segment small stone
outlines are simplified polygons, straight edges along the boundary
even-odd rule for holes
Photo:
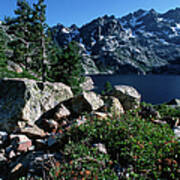
[[[98,112],[93,112],[92,115],[94,117],[97,119],[103,119],[101,120],[106,119],[110,116],[109,115],[108,113]]]
[[[11,159],[16,156],[16,152],[15,154],[14,150],[11,150],[8,157]]]
[[[54,136],[50,136],[48,139],[48,146],[50,147],[55,144],[57,143],[57,139],[56,136],[52,135]]]
[[[85,123],[87,119],[85,116],[80,116],[76,121],[78,126],[80,126],[80,125]]]
[[[20,143],[17,149],[17,151],[24,152],[28,152],[26,151],[30,150],[31,146],[32,146],[32,142],[31,141],[28,141]]]
[[[101,152],[105,154],[107,154],[107,150],[104,144],[100,143],[96,144],[94,144],[95,148],[96,146],[100,153]]]
[[[27,136],[23,135],[10,135],[10,140],[11,138],[12,143],[14,146],[15,147],[16,145],[16,150],[21,152],[25,152],[29,150],[29,149],[32,145],[32,142]]]
[[[0,153],[0,164],[5,161],[7,161],[7,158],[6,158],[4,153]]]
[[[20,170],[23,166],[23,164],[22,163],[18,163],[11,171],[12,174]]]
[[[29,126],[24,128],[20,130],[20,133],[22,133],[26,135],[31,138],[42,138],[46,136],[45,132],[41,129],[35,125],[31,126],[33,127]]]

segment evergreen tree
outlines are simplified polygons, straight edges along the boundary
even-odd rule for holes
[[[6,42],[6,38],[5,33],[2,27],[0,27],[0,67],[2,67],[6,66],[6,57],[5,52],[7,49]]]
[[[51,65],[51,71],[50,77],[55,80],[54,81],[58,82],[62,82],[70,86],[75,94],[77,94],[81,92],[82,90],[80,86],[81,83],[84,82],[84,78],[83,73],[84,73],[83,68],[81,62],[81,57],[79,53],[79,49],[76,43],[76,42],[72,41],[74,42],[70,42],[67,47],[64,48],[61,53],[57,54],[57,60],[59,61]]]
[[[13,40],[8,44],[11,49],[13,50],[13,54],[11,58],[11,60],[16,62],[19,63],[25,64],[26,69],[30,66],[30,62],[32,51],[32,49],[31,44],[32,44],[31,40],[32,32],[31,34],[32,26],[32,9],[28,3],[24,0],[18,0],[17,2],[17,6],[18,8],[14,11],[16,16],[15,18],[6,18],[5,21],[5,25],[10,28],[8,28],[7,33],[11,35]]]
[[[44,81],[46,80],[46,76],[47,62],[48,53],[47,55],[47,48],[50,42],[50,40],[48,37],[48,33],[46,33],[47,28],[47,24],[45,23],[46,17],[45,18],[46,10],[46,6],[44,2],[44,0],[38,0],[38,2],[37,4],[33,4],[34,9],[33,14],[33,27],[34,25],[33,32],[33,36],[35,43],[37,49],[38,46],[38,49],[36,53],[34,55],[35,64],[37,69],[39,69],[41,73],[42,79]]]

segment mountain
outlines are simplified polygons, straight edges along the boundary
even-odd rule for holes
[[[54,39],[60,46],[64,46],[69,42],[73,40],[78,41],[83,57],[82,63],[87,73],[136,73],[140,74],[155,73],[167,73],[180,74],[180,8],[169,10],[169,11],[163,14],[161,14],[152,9],[148,11],[141,9],[135,12],[121,18],[117,18],[114,16],[106,16],[100,17],[86,24],[79,28],[75,25],[68,27],[63,26],[61,23],[51,28],[55,30]]]

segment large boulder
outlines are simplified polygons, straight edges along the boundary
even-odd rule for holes
[[[118,99],[112,96],[107,96],[103,97],[104,102],[104,106],[100,109],[103,111],[107,112],[107,111],[113,114],[114,115],[119,115],[124,113],[124,110],[122,105]]]
[[[58,104],[63,101],[73,97],[73,93],[69,87],[61,83],[52,83],[46,82],[44,83],[33,80],[25,79],[2,79],[0,82],[0,87],[1,91],[0,98],[0,130],[5,130],[9,132],[18,128],[22,128],[26,125],[33,125],[36,120],[39,119],[42,114],[50,109],[55,107]]]
[[[84,112],[89,112],[97,110],[103,106],[104,104],[104,103],[100,96],[95,93],[90,91],[91,92],[84,92],[81,94],[77,96],[72,98],[69,100],[65,102],[62,103],[73,113],[71,114],[79,115],[83,113]]]
[[[110,94],[115,97],[119,99],[119,100],[123,106],[124,109],[127,110],[137,108],[139,105],[141,100],[141,96],[135,88],[129,86],[123,85],[116,85],[118,86],[114,86],[113,89]]]

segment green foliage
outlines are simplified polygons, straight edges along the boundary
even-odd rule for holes
[[[113,88],[110,82],[108,81],[107,80],[104,86],[104,90],[102,91],[102,95],[107,95],[111,92]]]
[[[32,9],[28,3],[24,0],[18,0],[17,3],[17,8],[14,12],[16,16],[15,18],[6,18],[5,21],[5,25],[8,25],[5,27],[8,27],[7,33],[12,36],[13,41],[12,39],[8,44],[8,45],[13,51],[13,55],[11,56],[11,60],[18,63],[22,63],[25,64],[27,70],[29,67],[29,61],[31,56],[32,50],[32,41],[31,36],[32,38],[32,31],[31,33],[32,27]]]
[[[105,162],[112,161],[114,166],[106,166],[110,175],[108,177],[108,173],[105,179],[112,179],[111,174],[112,176],[115,165],[119,165],[125,169],[126,174],[129,174],[129,179],[175,179],[180,176],[180,143],[174,138],[174,134],[169,125],[161,125],[155,124],[150,121],[140,117],[138,114],[139,109],[135,111],[127,112],[119,118],[116,117],[100,120],[89,117],[86,123],[79,126],[75,126],[61,139],[66,144],[63,149],[67,156],[66,168],[62,163],[63,174],[68,175],[72,170],[75,171],[79,167],[82,169],[88,167],[89,162],[83,162],[76,160],[87,155],[101,162],[102,161],[101,156],[103,157]],[[93,156],[93,143],[103,143],[107,149],[108,156],[102,154],[97,152],[97,156]],[[92,167],[91,173],[97,173]],[[121,179],[126,179],[126,177],[122,175]],[[75,162],[70,166],[70,161]]]
[[[82,90],[80,86],[81,83],[84,82],[83,69],[81,63],[81,56],[80,56],[78,47],[76,43],[77,42],[70,42],[67,47],[65,47],[62,51],[62,53],[57,53],[57,58],[51,65],[51,67],[49,73],[49,78],[53,79],[56,82],[62,82],[70,86],[75,94],[77,94],[81,92]]]
[[[10,71],[5,67],[1,68],[3,67],[0,67],[0,78],[28,78],[29,79],[40,80],[29,73],[29,72],[25,70],[21,73],[17,73],[12,71]]]
[[[97,152],[99,151],[94,147],[89,147],[83,144],[70,142],[65,146],[65,154],[68,159],[61,164],[60,164],[55,168],[51,170],[51,174],[54,178],[55,179],[66,179],[66,180],[75,178],[78,179],[83,179],[83,178],[88,180],[93,179],[101,179],[99,180],[108,179],[112,179],[116,180],[118,179],[115,173],[112,169],[111,166],[112,166],[111,161],[108,155]]]
[[[6,39],[5,34],[1,26],[0,28],[0,67],[5,67],[6,65],[6,58],[5,51],[7,48],[6,43]]]
[[[162,117],[170,116],[173,117],[180,117],[180,107],[178,107],[174,108],[169,105],[163,104],[161,105],[157,105],[154,107],[158,110]]]
[[[45,22],[46,18],[45,16],[46,10],[46,6],[43,0],[38,0],[38,2],[33,4],[33,7],[30,6],[26,0],[17,0],[17,9],[14,11],[16,16],[15,18],[5,18],[5,24],[8,28],[7,33],[12,36],[12,40],[8,44],[11,49],[12,49],[13,53],[11,60],[17,63],[25,64],[26,70],[33,70],[40,74],[44,82],[46,80],[47,60],[49,54],[47,54],[52,52],[50,49],[52,41],[50,37],[49,38],[49,33],[46,33],[48,28]]]
[[[33,38],[35,42],[35,45],[37,49],[36,53],[34,53],[33,57],[34,65],[35,69],[41,73],[42,79],[44,82],[46,79],[47,60],[47,47],[49,43],[49,38],[48,40],[46,32],[47,28],[47,24],[45,23],[46,17],[46,6],[44,0],[38,0],[37,4],[33,4],[34,9],[32,18],[33,22]]]

